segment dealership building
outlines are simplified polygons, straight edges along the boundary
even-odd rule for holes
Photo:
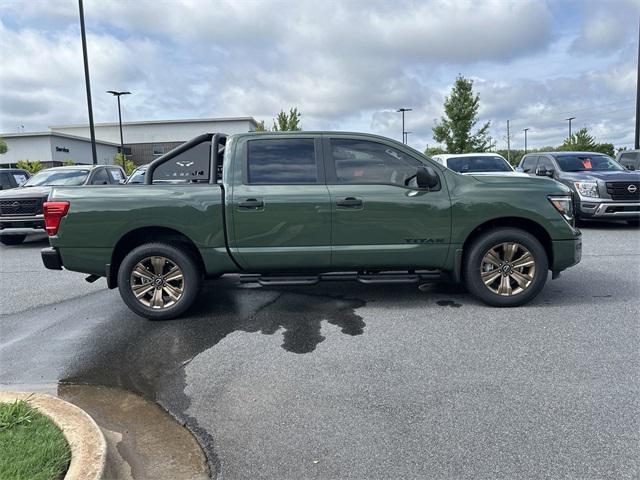
[[[125,156],[138,165],[146,164],[180,144],[200,134],[219,132],[230,134],[254,131],[257,126],[256,120],[251,117],[236,117],[234,118],[213,118],[127,122],[122,123]],[[7,144],[8,151],[0,156],[0,166],[13,166],[20,160],[38,160],[48,167],[61,165],[66,159],[78,164],[92,164],[92,158],[89,128],[88,124],[50,126],[50,131],[33,133],[26,132],[0,134]],[[98,164],[112,164],[115,155],[120,151],[120,132],[118,123],[100,123],[95,125],[96,144]]]

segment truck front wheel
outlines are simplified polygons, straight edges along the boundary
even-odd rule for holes
[[[535,237],[524,231],[514,228],[501,228],[483,233],[472,244],[465,257],[464,276],[468,290],[479,299],[488,305],[500,307],[515,307],[526,303],[535,297],[545,285],[548,274],[548,259],[545,249]]]
[[[122,298],[129,308],[139,315],[152,320],[164,320],[177,317],[186,311],[195,300],[201,285],[202,277],[198,264],[189,253],[170,244],[160,243],[148,243],[140,246],[132,250],[123,260],[118,271],[118,286]]]

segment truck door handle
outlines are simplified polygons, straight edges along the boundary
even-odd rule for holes
[[[254,198],[250,198],[238,203],[238,207],[240,208],[247,209],[255,209],[259,208],[264,207],[264,203],[262,200]]]
[[[336,205],[338,206],[345,207],[360,207],[364,206],[362,200],[354,197],[345,197],[347,198],[340,199],[336,201]]]

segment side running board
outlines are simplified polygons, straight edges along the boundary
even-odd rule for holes
[[[323,281],[357,281],[366,284],[405,284],[437,281],[442,279],[442,272],[437,270],[417,270],[408,272],[394,271],[372,272],[337,272],[308,275],[270,275],[250,274],[240,275],[240,283],[257,283],[264,286],[292,286],[313,285]]]

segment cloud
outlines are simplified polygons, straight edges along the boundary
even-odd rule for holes
[[[362,130],[400,138],[400,115],[394,112],[400,105],[414,108],[407,116],[407,129],[414,132],[409,138],[418,147],[430,143],[433,120],[441,115],[444,97],[458,72],[477,79],[476,86],[481,95],[481,121],[492,120],[498,139],[505,120],[555,118],[557,112],[627,98],[635,82],[628,54],[635,48],[631,41],[615,51],[609,19],[596,36],[588,25],[600,20],[585,7],[579,13],[585,19],[579,30],[564,31],[547,3],[536,0],[385,1],[381,0],[266,2],[185,0],[181,2],[136,1],[126,3],[85,0],[95,121],[114,121],[116,114],[114,99],[103,92],[110,89],[126,89],[135,93],[123,99],[123,116],[128,120],[248,115],[268,121],[281,109],[297,106],[303,114],[303,128]],[[76,3],[53,0],[46,2],[8,2],[0,6],[0,47],[9,52],[0,71],[0,131],[13,131],[19,123],[29,130],[44,129],[47,125],[86,121],[86,104]],[[576,51],[576,41],[591,34],[593,51],[586,55]],[[635,0],[620,3],[611,11],[628,13],[635,8]],[[604,124],[603,136],[614,129]]]

